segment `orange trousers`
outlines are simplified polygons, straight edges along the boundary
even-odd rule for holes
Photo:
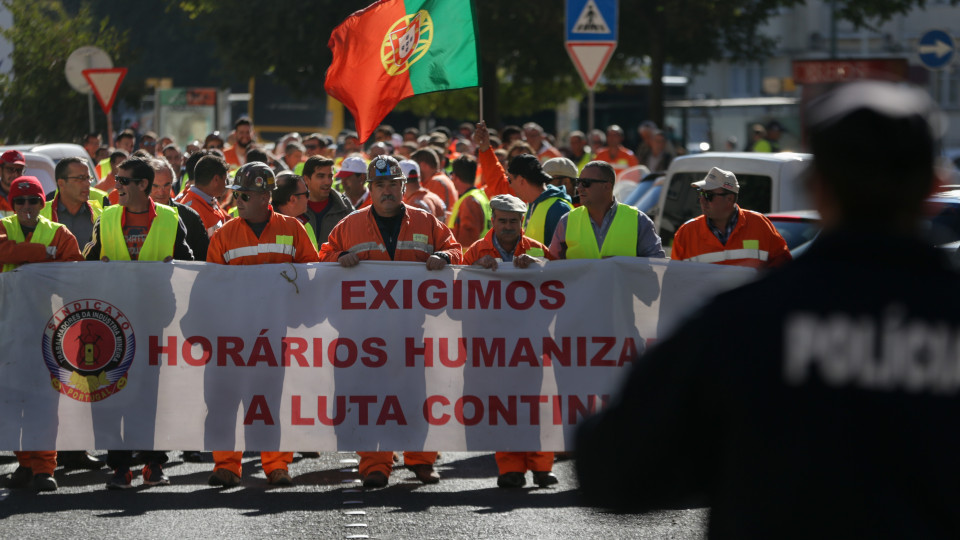
[[[241,466],[242,452],[236,451],[214,451],[212,453],[215,464],[214,470],[223,468],[241,477]],[[287,469],[287,465],[293,461],[293,452],[261,452],[262,469],[267,476],[276,469]]]
[[[539,472],[551,472],[554,459],[554,452],[496,452],[495,457],[500,475],[510,472],[516,472],[525,473],[529,470]]]
[[[393,452],[356,452],[360,456],[359,473],[363,476],[375,471],[379,471],[389,477],[393,467]],[[404,465],[411,466],[411,465],[432,464],[436,461],[438,452],[404,452]]]
[[[53,475],[55,469],[57,465],[57,451],[16,451],[15,454],[18,460],[20,466],[32,469],[33,474],[48,474]]]

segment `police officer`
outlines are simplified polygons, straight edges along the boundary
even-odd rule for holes
[[[721,294],[638,361],[622,391],[607,410],[583,423],[577,436],[578,474],[582,491],[592,503],[641,511],[694,502],[710,505],[710,538],[960,538],[960,433],[953,427],[960,414],[960,310],[960,280],[943,255],[919,239],[918,226],[925,198],[935,184],[934,161],[937,154],[938,118],[928,94],[919,89],[885,82],[858,82],[835,89],[813,100],[805,112],[805,129],[814,158],[810,178],[811,198],[822,216],[823,232],[803,257],[735,291]],[[613,471],[603,457],[629,454],[630,463]]]

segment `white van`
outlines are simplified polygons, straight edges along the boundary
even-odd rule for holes
[[[740,187],[738,203],[742,208],[763,213],[812,208],[812,204],[803,182],[804,172],[812,160],[812,154],[790,153],[717,152],[678,157],[672,161],[667,171],[666,184],[660,195],[659,204],[654,218],[657,229],[665,245],[671,242],[675,231],[685,222],[700,215],[697,190],[690,183],[702,180],[713,166],[733,172],[737,177]]]

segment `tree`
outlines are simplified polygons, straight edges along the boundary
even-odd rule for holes
[[[13,16],[14,24],[9,28],[0,29],[0,34],[13,45],[11,76],[0,75],[0,115],[2,119],[2,133],[6,141],[20,143],[39,142],[76,141],[88,128],[87,98],[71,88],[65,78],[65,63],[71,52],[82,46],[94,45],[106,51],[119,66],[125,63],[126,32],[122,33],[111,27],[108,19],[95,20],[88,6],[83,6],[75,13],[69,13],[58,0],[1,0]]]

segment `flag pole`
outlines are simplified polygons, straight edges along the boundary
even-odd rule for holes
[[[479,115],[478,122],[484,122],[483,101],[483,87],[479,85]]]

